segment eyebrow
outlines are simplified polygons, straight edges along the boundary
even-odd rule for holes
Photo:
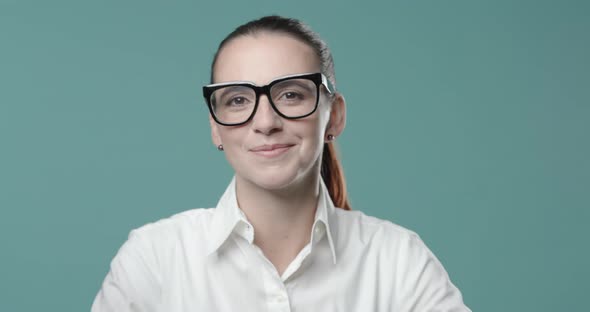
[[[230,85],[229,87],[221,89],[222,91],[220,95],[222,96],[226,96],[227,94],[231,94],[236,92],[243,91],[245,87],[244,86],[236,85],[234,86]],[[250,88],[246,88],[246,90],[251,90]]]

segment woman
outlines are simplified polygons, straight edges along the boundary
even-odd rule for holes
[[[221,43],[211,66],[211,84],[202,88],[210,113],[212,141],[225,156],[236,173],[216,208],[190,210],[133,230],[111,263],[111,269],[93,303],[92,311],[430,311],[470,311],[462,302],[461,293],[451,282],[442,265],[415,233],[392,223],[350,210],[341,169],[332,142],[344,129],[346,116],[345,99],[335,89],[334,66],[329,48],[317,35],[299,21],[276,16],[268,16],[240,26]]]

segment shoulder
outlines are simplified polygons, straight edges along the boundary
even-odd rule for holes
[[[440,310],[451,311],[471,311],[463,305],[461,293],[451,281],[449,276],[442,264],[416,232],[390,221],[366,215],[359,211],[346,211],[339,208],[335,215],[338,220],[338,239],[345,253],[345,257],[351,258],[355,255],[361,254],[364,260],[371,258],[375,260],[375,267],[379,275],[392,277],[390,281],[395,289],[397,310],[406,311],[410,310],[425,311]]]
[[[420,237],[415,231],[388,220],[365,214],[364,212],[356,210],[348,211],[338,208],[336,208],[333,215],[337,225],[337,235],[340,237],[346,237],[345,241],[348,241],[357,239],[365,243],[376,244],[383,248],[407,245],[416,241],[421,241]]]
[[[448,279],[447,273],[438,259],[427,246],[419,235],[414,231],[391,221],[368,215],[360,211],[347,211],[337,208],[333,215],[335,221],[336,229],[332,230],[332,223],[330,223],[330,229],[336,237],[336,244],[342,258],[347,259],[358,259],[352,262],[367,261],[374,263],[371,267],[375,270],[375,274],[391,276],[391,287],[385,287],[389,289],[395,285],[403,285],[404,289],[413,287],[421,281],[443,285]]]
[[[196,208],[183,211],[155,221],[147,223],[133,229],[129,233],[129,240],[133,237],[137,237],[142,240],[151,242],[153,244],[161,244],[166,245],[184,238],[205,235],[214,212],[216,208]]]
[[[431,261],[439,263],[438,259],[426,244],[420,235],[413,230],[398,224],[391,221],[368,215],[360,211],[348,211],[336,208],[335,217],[337,226],[333,231],[337,238],[337,244],[341,250],[347,250],[347,252],[357,252],[361,250],[372,255],[377,255],[389,265],[393,265],[401,268],[414,265],[420,262],[426,262]]]

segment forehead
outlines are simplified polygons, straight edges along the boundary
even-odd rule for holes
[[[215,83],[234,81],[250,81],[260,85],[266,84],[278,77],[294,74],[320,72],[319,59],[312,47],[301,41],[289,35],[280,33],[259,33],[254,35],[246,35],[235,38],[227,43],[219,53],[214,70]]]

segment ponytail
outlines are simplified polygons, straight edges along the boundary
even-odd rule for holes
[[[343,170],[339,160],[337,157],[336,149],[333,143],[326,143],[324,146],[321,168],[321,176],[328,189],[328,191],[333,202],[336,207],[346,210],[352,210],[347,196],[346,185]]]

